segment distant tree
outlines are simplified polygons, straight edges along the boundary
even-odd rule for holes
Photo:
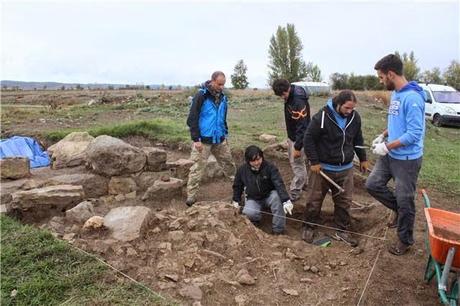
[[[411,51],[409,55],[405,53],[401,56],[397,50],[395,53],[396,57],[397,56],[402,60],[404,69],[403,73],[407,80],[411,81],[412,80],[417,80],[419,76],[420,70],[420,69],[417,65],[417,59],[416,59],[413,51]]]
[[[314,82],[321,82],[322,80],[321,71],[319,67],[311,62],[309,62],[306,67],[307,67],[307,79]]]
[[[348,87],[348,75],[346,74],[334,73],[330,76],[330,80],[332,84],[332,89],[336,90],[340,90],[347,89]]]
[[[150,90],[150,88],[151,90],[150,85],[146,85],[145,88],[146,90]]]
[[[453,60],[446,70],[443,75],[445,80],[447,84],[453,87],[458,90],[460,90],[460,64],[457,60]]]
[[[169,91],[173,90],[173,86],[171,85],[169,85],[168,88]]]
[[[114,90],[114,86],[112,85],[108,85],[108,90]]]
[[[271,38],[269,48],[269,77],[268,81],[270,85],[275,80],[281,78],[287,79],[288,81],[293,82],[304,80],[308,76],[306,64],[302,57],[301,53],[303,46],[293,24],[289,24],[285,27],[278,26],[276,33]]]
[[[247,72],[247,66],[245,65],[243,60],[242,59],[237,62],[237,63],[234,68],[234,74],[231,75],[231,80],[232,86],[236,89],[244,89],[248,87],[249,83],[248,83],[246,74]]]
[[[61,87],[62,92],[63,91],[65,90],[65,86],[63,84]]]
[[[43,85],[43,90],[46,90],[47,89],[47,85]]]
[[[75,90],[83,90],[83,87],[79,84],[77,84],[75,88],[77,89]]]
[[[424,71],[420,76],[420,81],[424,83],[428,83],[441,84],[443,83],[443,78],[442,80],[441,72],[440,68],[436,67],[431,70],[432,71],[428,70]]]

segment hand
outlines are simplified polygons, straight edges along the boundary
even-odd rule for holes
[[[197,151],[201,153],[203,149],[203,143],[202,145],[201,141],[197,141],[199,142],[194,142],[194,146]]]
[[[296,158],[302,157],[301,156],[301,151],[299,150],[294,149],[293,153],[293,157]]]
[[[318,174],[319,174],[321,170],[321,165],[319,164],[315,164],[317,165],[311,165],[310,168],[311,172]]]
[[[239,203],[235,201],[231,201],[233,202],[231,203],[234,208],[239,209],[240,207]]]
[[[283,203],[283,209],[286,215],[287,214],[292,215],[293,204],[292,204],[291,200],[287,200],[287,201]]]
[[[360,163],[360,171],[365,174],[367,172],[368,168],[368,161],[363,161],[361,162]]]
[[[384,156],[389,152],[389,151],[385,143],[383,142],[372,146],[372,152],[377,155]]]
[[[372,141],[372,147],[380,143],[383,143],[385,138],[384,134],[383,133],[379,135]]]

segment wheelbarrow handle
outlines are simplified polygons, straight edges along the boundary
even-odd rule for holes
[[[430,201],[427,194],[425,189],[422,189],[421,192],[422,195],[424,200],[425,207],[429,208],[430,206],[431,208]]]

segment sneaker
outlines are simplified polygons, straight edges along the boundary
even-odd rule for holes
[[[191,207],[196,201],[196,199],[192,197],[188,197],[185,203],[188,207]]]
[[[302,231],[302,240],[304,240],[306,242],[311,244],[313,242],[314,234],[314,230],[310,228],[306,227],[304,227]]]
[[[390,228],[397,228],[398,222],[398,214],[394,212],[392,212],[393,216],[392,220],[391,221],[387,223],[387,227]]]
[[[342,241],[346,243],[352,247],[354,247],[358,246],[358,240],[351,235],[350,233],[341,231],[336,231],[334,237],[337,240]]]
[[[397,243],[389,247],[388,252],[394,255],[399,256],[404,255],[409,250],[410,246],[400,241],[397,242]]]

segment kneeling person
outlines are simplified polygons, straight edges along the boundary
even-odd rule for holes
[[[233,185],[233,205],[237,208],[241,206],[241,198],[244,190],[246,194],[246,201],[242,212],[255,224],[259,223],[261,219],[261,208],[268,207],[273,214],[272,225],[272,230],[273,234],[283,234],[285,227],[285,214],[292,214],[293,205],[287,192],[283,181],[279,171],[276,166],[264,159],[262,150],[256,146],[251,145],[245,151],[245,163],[237,171]]]

